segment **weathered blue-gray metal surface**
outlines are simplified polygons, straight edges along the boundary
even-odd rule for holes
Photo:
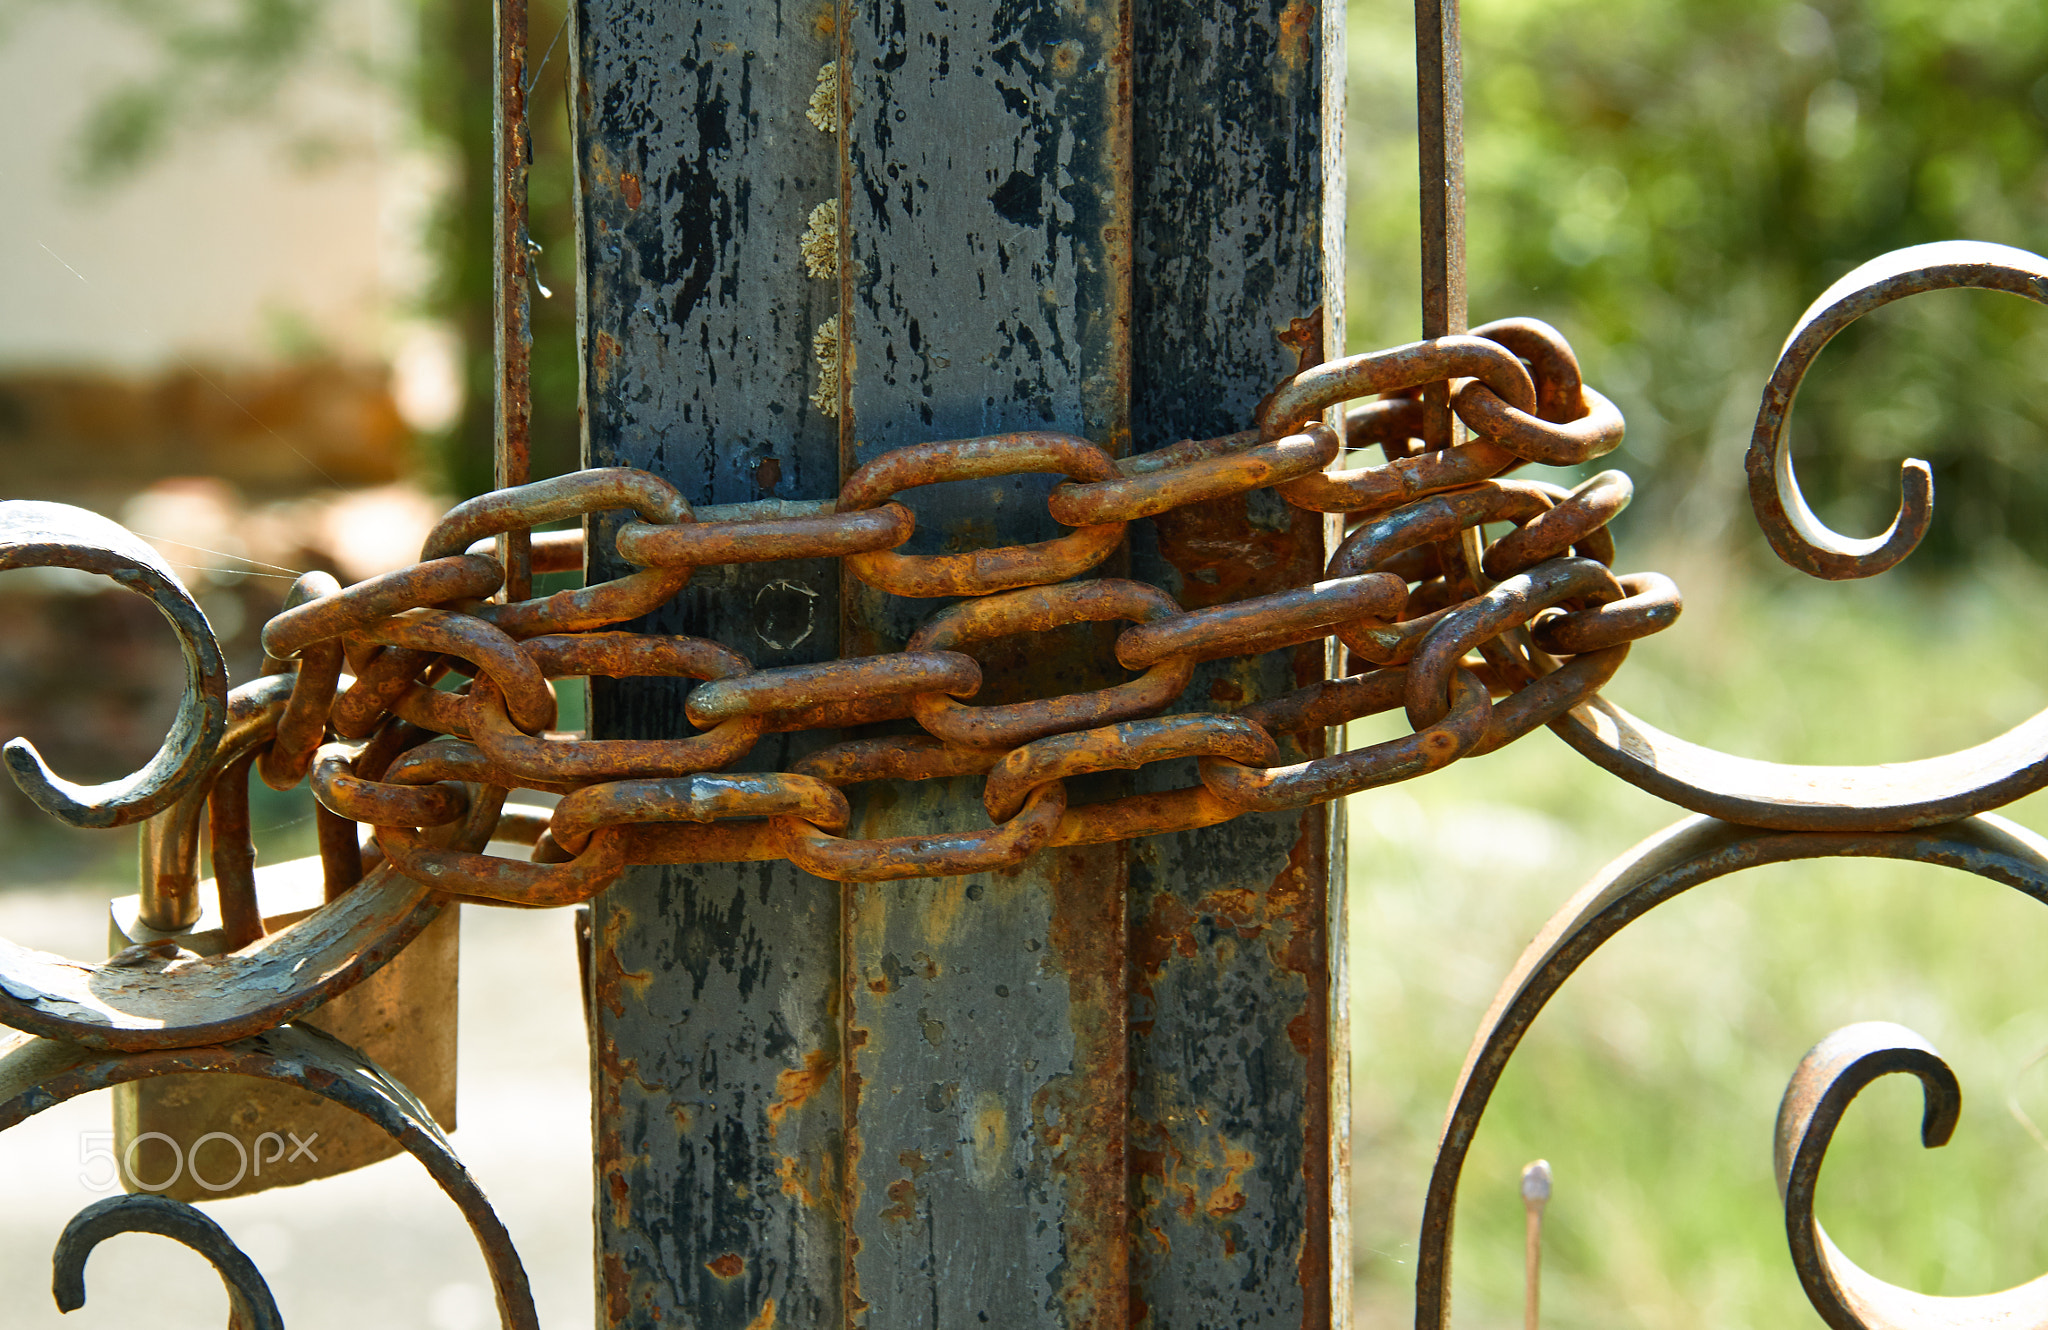
[[[889,1330],[979,1324],[1121,1327],[1125,1322],[1123,847],[1110,846],[1043,854],[1015,873],[852,886],[847,920],[849,1306]],[[1026,430],[1080,434],[1121,453],[1128,427],[1130,228],[1128,7],[1120,0],[1015,5],[910,0],[849,6],[843,51],[848,77],[847,167],[846,466],[911,443]],[[1041,497],[1059,477],[1028,475],[931,487],[905,495],[931,548],[981,548],[1058,536]],[[984,700],[1045,696],[1099,685],[1110,654],[1086,626],[986,656]],[[857,808],[860,834],[887,835],[987,825],[974,780],[883,787]],[[895,649],[940,603],[886,596],[848,580],[849,646],[856,651]]]
[[[837,56],[832,6],[581,0],[574,15],[588,464],[640,466],[667,476],[696,504],[835,493],[840,479],[836,424],[811,405],[811,332],[838,308],[837,283],[808,277],[799,245],[811,210],[838,190],[838,143],[806,118],[820,67]],[[634,869],[595,902],[592,928],[601,1323],[609,1325],[840,1325],[839,887],[779,863]],[[707,569],[646,627],[716,637],[764,666],[827,659],[838,655],[837,562],[828,561]],[[593,681],[592,729],[608,736],[665,737],[684,732],[684,680]],[[784,765],[783,742],[770,735],[744,765]],[[628,571],[600,561],[594,578]]]
[[[1131,845],[1133,1324],[1147,1327],[1343,1324],[1349,1277],[1343,1212],[1346,1052],[1339,968],[1343,918],[1341,845],[1333,875],[1329,840],[1342,806],[1241,816],[1230,824],[1139,841]],[[1197,0],[1148,0],[1136,28],[1137,359],[1133,371],[1133,449],[1141,451],[1245,428],[1261,398],[1305,356],[1310,363],[1342,353],[1342,8],[1282,0],[1224,6]],[[1314,581],[1324,561],[1324,519],[1260,489],[1238,498],[1186,507],[1132,527],[1133,572],[1195,609]],[[1203,665],[1176,710],[1227,710],[1323,676],[1322,645]],[[1163,764],[1140,774],[1146,789],[1192,785],[1193,763]],[[1324,317],[1297,328],[1290,321],[1320,308]]]
[[[597,901],[593,927],[602,1315],[607,1324],[945,1326],[1316,1325],[1330,1316],[1332,1031],[1325,819],[1315,813],[1247,817],[1226,830],[1045,854],[1014,873],[835,887],[776,864],[636,870]],[[699,503],[829,495],[865,459],[907,444],[1025,429],[1083,434],[1114,454],[1240,429],[1295,356],[1273,334],[1329,300],[1331,156],[1333,21],[1301,2],[1235,11],[1128,3],[893,3],[774,9],[581,0],[576,18],[589,462],[655,469]],[[755,566],[688,590],[655,626],[716,637],[768,665],[893,649],[945,602],[889,596],[819,566]],[[1258,494],[1180,515],[1101,567],[1168,585],[1192,608],[1310,580],[1321,563],[1322,521]],[[900,496],[920,517],[911,553],[980,548],[1057,536],[1041,498],[1057,477],[1023,476],[934,486]],[[989,681],[977,703],[1043,696],[1116,680],[1108,625],[975,645]],[[973,780],[856,790],[854,836],[985,826]],[[684,727],[678,685],[594,685],[593,730],[608,736],[669,736]],[[1205,670],[1178,709],[1229,707],[1321,672],[1319,652]],[[746,765],[787,760],[771,740]]]

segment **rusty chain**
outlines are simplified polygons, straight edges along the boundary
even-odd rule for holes
[[[1500,476],[1523,463],[1579,464],[1612,450],[1623,436],[1619,411],[1582,382],[1573,352],[1554,328],[1526,318],[1309,368],[1285,380],[1262,407],[1257,429],[1119,461],[1083,438],[1033,432],[902,447],[860,467],[831,501],[697,512],[667,481],[636,469],[594,469],[496,491],[456,506],[430,532],[419,563],[343,589],[322,573],[305,576],[262,634],[273,675],[234,691],[244,740],[221,748],[205,783],[224,913],[238,932],[262,928],[249,896],[245,770],[284,790],[307,780],[322,812],[322,854],[331,895],[383,861],[435,891],[478,901],[541,907],[587,900],[631,864],[785,859],[818,876],[858,882],[1014,867],[1040,849],[1153,835],[1326,800],[1413,777],[1514,740],[1588,700],[1617,670],[1631,641],[1669,625],[1681,609],[1677,587],[1658,574],[1615,575],[1608,523],[1631,497],[1627,476],[1607,470],[1574,489]],[[902,597],[955,597],[894,653],[767,669],[708,639],[617,630],[672,598],[701,566],[830,556],[868,586]],[[1158,587],[1090,573],[1121,544],[1129,522],[1267,487],[1298,508],[1346,515],[1351,529],[1314,585],[1190,612]],[[1063,475],[1046,506],[1068,534],[1033,544],[937,555],[900,553],[917,522],[896,496],[920,485],[1029,472]],[[973,705],[984,680],[971,643],[1085,622],[1122,622],[1115,659],[1137,677],[1100,690],[998,705]],[[497,536],[624,509],[615,549],[636,572],[598,585],[506,603]],[[662,740],[588,739],[558,731],[550,680],[572,676],[693,678],[684,711],[699,733]],[[1354,671],[1237,710],[1166,715],[1200,663],[1334,638],[1349,650]],[[848,784],[983,775],[988,828],[890,839],[849,838]],[[834,742],[780,772],[723,773],[765,734],[906,720],[923,732]],[[1067,778],[1192,757],[1200,780],[1187,788],[1070,806]],[[1400,707],[1413,733],[1355,750],[1288,763],[1281,740]],[[1421,388],[1444,380],[1473,440],[1436,452],[1421,450]],[[582,567],[581,532],[535,536],[535,572]],[[478,852],[478,826],[533,848],[526,862]],[[1491,523],[1511,526],[1473,566],[1462,542]],[[1331,471],[1343,452],[1375,444],[1384,464]],[[1381,397],[1350,409],[1341,435],[1320,419],[1329,408],[1370,393]],[[518,788],[561,795],[552,810],[504,802]],[[181,837],[188,866],[198,810],[187,807]]]

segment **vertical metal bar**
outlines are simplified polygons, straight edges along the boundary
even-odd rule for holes
[[[317,840],[322,861],[324,898],[331,902],[360,882],[363,874],[359,824],[334,812],[316,801],[314,811]]]
[[[1431,338],[1467,332],[1462,64],[1458,0],[1415,0],[1421,212],[1421,274],[1423,337]],[[1426,390],[1425,445],[1433,450],[1454,442],[1447,384],[1432,385]]]
[[[593,903],[591,955],[603,1323],[1085,1326],[1327,1323],[1342,1310],[1342,1023],[1327,817],[1315,812],[1249,818],[1224,830],[1049,854],[1015,872],[837,888],[776,864],[633,872]],[[1080,433],[1122,453],[1141,414],[1145,447],[1238,429],[1295,359],[1273,331],[1317,360],[1338,344],[1335,93],[1340,15],[1273,0],[1247,12],[1195,4],[1147,8],[1157,92],[1134,85],[1136,1],[848,0],[797,17],[738,4],[579,0],[574,26],[587,461],[657,469],[698,502],[832,493],[842,472],[904,444],[1035,428]],[[884,596],[822,564],[711,569],[646,627],[719,637],[766,665],[896,648],[942,603]],[[1262,493],[1185,515],[1105,570],[1165,582],[1197,607],[1305,581],[1322,565],[1323,524]],[[909,492],[922,547],[1006,544],[1054,535],[1042,498],[1056,478],[1027,476]],[[1073,690],[1114,678],[1111,625],[989,646],[983,703]],[[854,822],[864,837],[976,825],[972,781],[871,789]],[[1320,675],[1326,662],[1314,649],[1206,668],[1183,709],[1231,706]],[[593,687],[594,733],[667,736],[679,725],[681,686],[649,679]],[[603,524],[593,524],[592,576],[619,572]],[[1175,1141],[1173,1194],[1144,1191]],[[783,766],[791,754],[768,742],[750,761]],[[805,268],[836,247],[836,271]]]
[[[264,936],[264,927],[255,879],[256,854],[252,837],[249,795],[249,774],[256,755],[251,753],[226,766],[215,781],[208,802],[208,836],[217,897],[227,950],[236,950]]]
[[[1243,816],[1227,825],[1137,842],[1131,862],[1133,1325],[1144,1327],[1345,1325],[1349,1285],[1343,1157],[1348,1061],[1341,980],[1343,902],[1341,808]],[[1342,7],[1269,0],[1223,6],[1210,0],[1141,0],[1136,19],[1138,257],[1135,286],[1134,448],[1141,450],[1242,429],[1281,377],[1342,350]],[[1194,506],[1133,526],[1134,575],[1166,586],[1190,610],[1302,584],[1320,576],[1327,537],[1324,520],[1261,492]],[[1204,665],[1175,710],[1228,710],[1323,676],[1327,662],[1320,646]],[[1143,771],[1141,788],[1164,789],[1194,783],[1192,762]]]
[[[531,392],[530,256],[527,217],[527,182],[531,151],[527,120],[526,64],[528,35],[527,0],[494,0],[495,33],[494,70],[494,338],[495,386],[494,483],[498,489],[523,484],[530,478]],[[506,572],[505,599],[518,601],[531,595],[530,533],[521,529],[498,538],[498,553]]]
[[[1016,872],[851,887],[846,929],[848,1308],[854,1323],[892,1330],[977,1325],[1124,1328],[1127,1290],[1125,846],[1103,846],[1042,855]],[[909,443],[1022,430],[1063,430],[1122,453],[1129,434],[1131,220],[1128,7],[1126,0],[858,0],[845,6],[848,300],[839,324],[847,468]],[[1056,535],[1042,498],[1057,477],[1022,476],[908,492],[921,539],[989,546]],[[988,653],[983,701],[1042,696],[1106,683],[1111,635],[1086,626]],[[878,791],[856,814],[867,836],[984,825],[974,781],[931,781]],[[942,603],[889,597],[849,581],[845,601],[848,654],[895,648]]]
[[[837,274],[810,275],[802,251],[814,209],[839,195],[838,147],[830,116],[810,117],[822,72],[836,57],[838,16],[831,4],[776,8],[734,0],[576,0],[572,28],[586,464],[640,466],[668,477],[695,503],[833,495],[839,481],[838,423],[814,405],[813,333],[839,309]],[[592,903],[591,972],[601,1326],[842,1327],[840,888],[780,863],[633,870]],[[679,598],[639,627],[713,637],[768,667],[839,655],[836,561],[705,568]],[[671,737],[683,729],[684,680],[592,681],[592,732],[609,737]],[[590,576],[620,575],[608,523],[591,522]],[[747,763],[785,768],[801,751],[770,735]]]

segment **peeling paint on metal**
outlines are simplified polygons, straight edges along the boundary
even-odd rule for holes
[[[765,489],[830,494],[839,484],[837,426],[809,406],[810,331],[839,308],[837,286],[808,278],[792,250],[811,210],[838,187],[837,146],[805,119],[816,71],[837,53],[829,3],[793,25],[756,6],[708,3],[685,12],[644,0],[577,0],[574,28],[588,465],[636,465],[667,477],[697,505],[752,501]],[[599,1172],[600,1316],[610,1326],[692,1325],[702,1330],[843,1326],[840,1125],[839,889],[783,864],[636,869],[593,902],[593,1055]],[[837,656],[837,561],[759,563],[707,572],[639,627],[746,642],[755,666],[807,663]],[[592,687],[593,730],[612,737],[674,737],[688,680],[605,681]],[[591,522],[592,579],[619,575],[608,516]],[[740,765],[787,766],[791,740],[775,735]],[[806,595],[763,591],[779,582]]]
[[[1340,1086],[1329,1013],[1337,960],[1331,951],[1327,814],[1314,811],[1265,815],[1141,843],[1131,863],[1131,1167],[1134,1220],[1132,1326],[1332,1325],[1332,1233],[1341,1221],[1341,1188],[1333,1188],[1327,1132]],[[1153,5],[1142,13],[1137,36],[1139,247],[1134,317],[1147,353],[1135,366],[1134,447],[1145,450],[1241,430],[1273,383],[1341,342],[1341,232],[1332,163],[1319,140],[1325,118],[1338,110],[1330,17],[1308,0],[1270,0],[1249,6]],[[1316,577],[1326,535],[1315,517],[1240,498],[1203,504],[1133,527],[1133,572],[1168,587],[1189,609],[1223,604]],[[1310,648],[1201,666],[1179,708],[1229,710],[1322,677],[1323,653]],[[1141,790],[1187,785],[1180,763],[1141,771]]]

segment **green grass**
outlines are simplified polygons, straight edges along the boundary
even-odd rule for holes
[[[1818,1323],[1790,1267],[1772,1175],[1771,1138],[1778,1098],[1804,1051],[1833,1028],[1864,1019],[1898,1020],[1933,1041],[1961,1077],[1965,1111],[1954,1141],[1940,1152],[1920,1149],[1918,1086],[1894,1076],[1868,1090],[1848,1116],[1822,1179],[1820,1215],[1843,1250],[1882,1279],[1933,1294],[1982,1294],[2048,1271],[2048,1157],[2007,1108],[2008,1093],[2048,1125],[2048,1066],[2027,1068],[2048,1044],[2040,958],[2048,948],[2048,913],[2006,888],[1944,869],[1876,862],[1827,861],[1751,871],[1679,898],[1617,936],[1555,998],[1511,1063],[1467,1165],[1455,1250],[1459,1326],[1519,1325],[1523,1218],[1516,1182],[1525,1161],[1547,1156],[1558,1178],[1547,1231],[1544,1320],[1550,1325],[1690,1327]],[[1541,731],[1508,750],[1351,801],[1351,958],[1354,1053],[1353,1212],[1359,1325],[1392,1326],[1410,1319],[1419,1210],[1447,1100],[1478,1020],[1528,937],[1592,872],[1683,812],[1629,788]],[[1947,582],[1812,583],[1773,565],[1735,575],[1710,557],[1630,557],[1624,538],[1624,565],[1664,567],[1688,590],[1686,617],[1634,652],[1609,695],[1660,727],[1727,751],[1784,761],[1866,762],[1927,756],[1988,738],[2048,702],[2033,651],[2048,575],[2026,566],[1993,567]],[[2037,796],[2002,811],[2030,827],[2048,826],[2048,802]]]

